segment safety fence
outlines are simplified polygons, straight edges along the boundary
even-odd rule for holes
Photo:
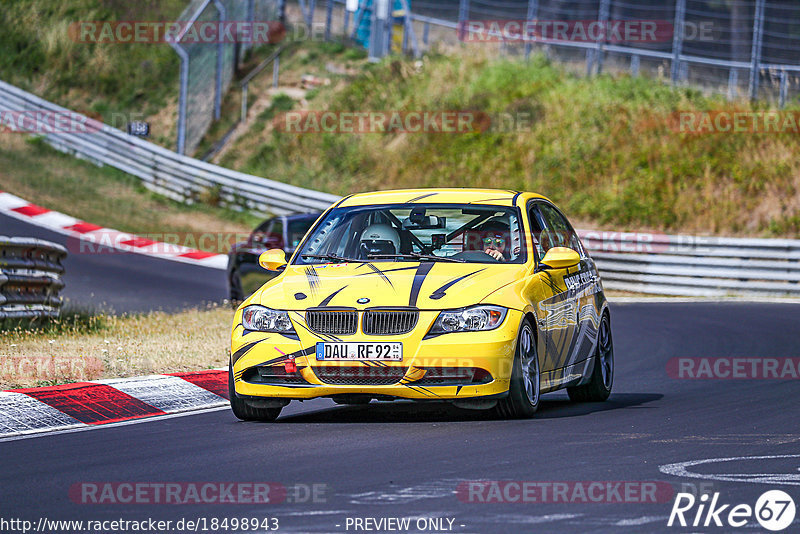
[[[62,261],[67,255],[67,250],[61,245],[38,239],[0,236],[0,319],[14,318],[55,317],[60,313],[61,301],[58,293],[64,286],[61,276],[64,272]]]
[[[715,2],[703,0],[643,0],[634,2],[622,0],[504,0],[500,2],[488,0],[360,0],[352,13],[346,10],[345,0],[299,0],[306,24],[311,25],[316,11],[316,23],[326,25],[325,35],[331,35],[331,26],[353,38],[365,32],[382,40],[378,47],[369,41],[370,54],[380,57],[400,43],[404,51],[418,55],[434,46],[460,44],[485,45],[488,50],[510,56],[528,57],[532,51],[540,51],[555,60],[582,64],[589,75],[609,70],[627,70],[634,75],[645,72],[676,84],[690,84],[713,92],[724,93],[731,99],[742,97],[776,99],[782,105],[800,93],[800,3],[780,0],[730,0]],[[393,38],[392,31],[403,33]]]
[[[185,27],[184,31],[176,40],[168,42],[181,59],[178,116],[178,128],[177,151],[181,154],[192,153],[201,141],[212,121],[220,119],[222,99],[232,80],[238,63],[253,45],[253,38],[249,40],[238,34],[227,42],[223,39],[217,39],[213,42],[191,39],[189,30],[194,24],[210,23],[231,23],[231,27],[246,27],[240,23],[271,22],[282,20],[284,2],[280,0],[192,0],[179,17],[178,21]]]

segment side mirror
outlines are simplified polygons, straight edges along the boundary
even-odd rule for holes
[[[286,265],[286,256],[284,250],[280,249],[270,249],[260,254],[259,259],[259,265],[263,268],[269,271],[275,271],[279,270]]]
[[[579,253],[571,249],[563,247],[554,247],[549,249],[537,267],[535,272],[538,272],[551,269],[564,269],[578,265],[580,261],[580,257]]]

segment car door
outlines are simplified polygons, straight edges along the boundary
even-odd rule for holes
[[[564,366],[572,365],[585,360],[591,356],[596,338],[599,319],[595,308],[594,295],[598,279],[596,269],[593,262],[588,256],[572,226],[564,215],[551,204],[542,202],[537,206],[550,231],[546,238],[551,246],[559,246],[569,248],[579,253],[581,260],[576,268],[564,269],[552,274],[560,277],[564,284],[567,293],[563,296],[564,314],[558,320],[569,325],[569,340],[564,342],[559,348],[564,350],[560,355]]]
[[[547,371],[564,368],[572,362],[571,356],[574,349],[576,330],[580,308],[576,292],[569,290],[569,286],[572,282],[572,275],[579,270],[574,267],[570,269],[552,269],[542,270],[538,274],[544,293],[538,303],[538,317],[544,333],[546,357],[542,369]],[[537,262],[541,260],[550,248],[561,246],[572,248],[576,245],[570,240],[568,223],[551,205],[542,201],[534,201],[529,208],[529,215]],[[543,376],[546,382],[561,378],[559,373]]]

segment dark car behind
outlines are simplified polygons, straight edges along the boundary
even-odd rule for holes
[[[229,252],[228,271],[229,294],[231,301],[235,304],[243,300],[254,292],[266,282],[278,274],[267,271],[259,266],[258,259],[261,253],[267,250],[277,248],[282,249],[288,254],[292,254],[308,230],[314,223],[321,213],[308,213],[274,217],[266,220],[253,231],[247,241],[236,243]]]

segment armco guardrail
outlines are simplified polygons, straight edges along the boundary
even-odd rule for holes
[[[45,140],[56,148],[103,165],[109,165],[140,178],[148,188],[166,196],[182,202],[194,202],[206,191],[212,190],[226,203],[263,214],[278,214],[324,210],[340,197],[302,188],[231,170],[184,156],[154,144],[126,134],[109,126],[86,118],[91,131],[87,133],[43,133]],[[0,81],[0,110],[66,114],[75,117],[79,115],[4,82]]]
[[[67,250],[59,244],[32,238],[11,238],[0,236],[0,318],[17,318],[54,317],[59,315],[61,303],[58,293],[64,286],[61,276],[64,271],[62,260],[67,256]]]
[[[778,239],[757,239],[592,231],[578,231],[584,244],[596,262],[605,286],[610,289],[670,295],[710,296],[749,295],[800,296],[800,240]]]

